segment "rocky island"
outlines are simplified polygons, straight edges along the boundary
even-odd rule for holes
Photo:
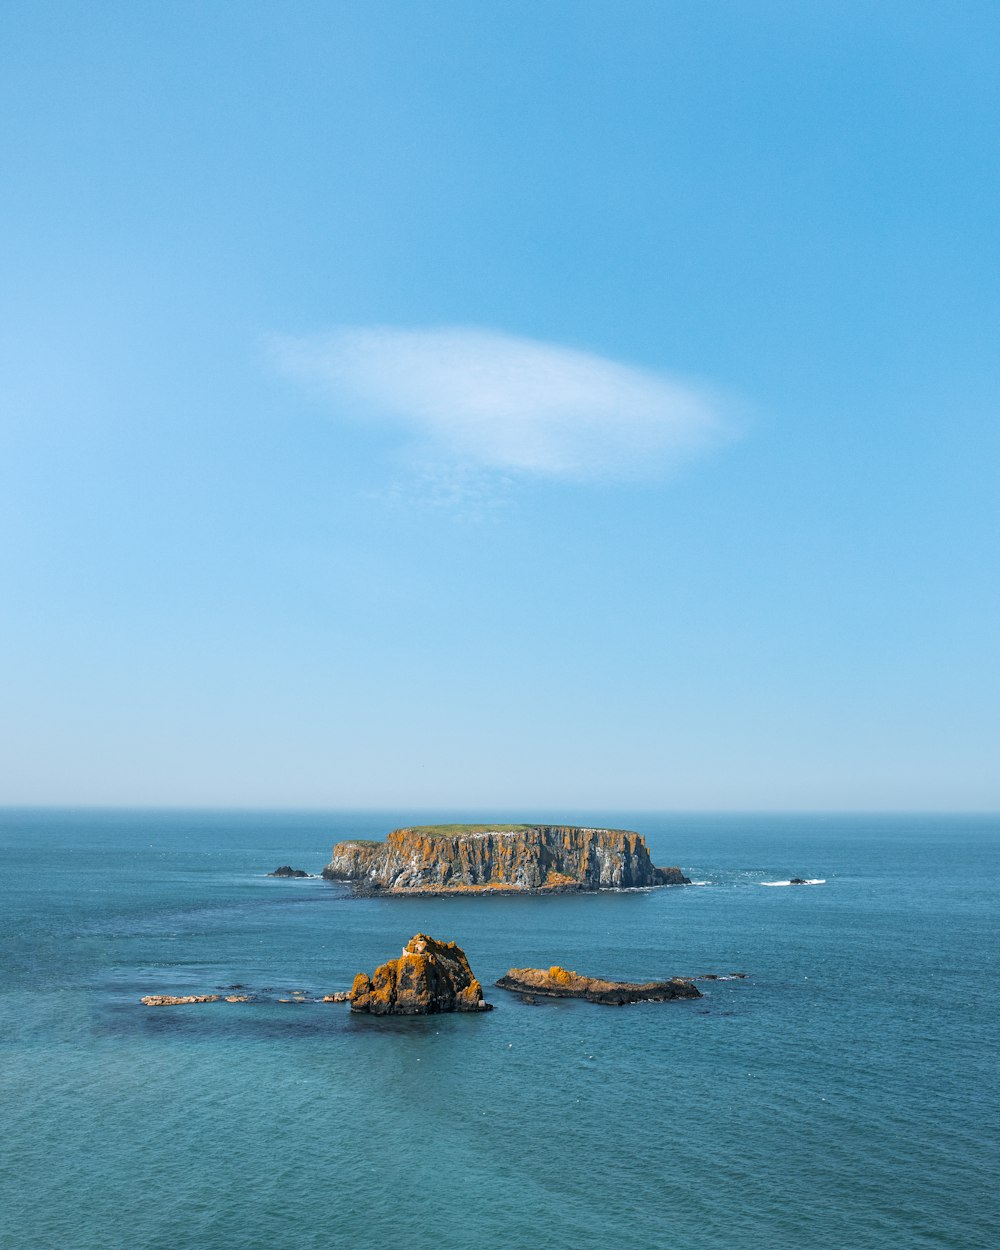
[[[633,831],[558,825],[483,824],[410,827],[393,830],[383,842],[359,840],[343,841],[334,846],[331,861],[321,874],[329,880],[349,882],[357,893],[371,895],[541,893],[627,889],[690,883],[678,867],[654,867],[642,835]]]
[[[491,1004],[484,1001],[481,984],[473,975],[464,951],[453,942],[443,943],[423,934],[417,934],[405,946],[400,957],[380,965],[371,976],[361,973],[356,977],[349,995],[351,1011],[379,1015],[418,1015],[445,1012],[476,1012],[492,1010]]]
[[[548,970],[527,968],[523,969],[512,968],[496,982],[498,987],[530,996],[571,997],[607,1005],[622,1005],[644,1001],[662,1001],[674,999],[694,999],[703,997],[690,978],[673,978],[660,982],[635,983],[612,981],[584,976],[558,966],[552,966]]]

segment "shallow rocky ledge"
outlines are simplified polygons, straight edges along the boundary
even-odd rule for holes
[[[381,1015],[418,1015],[445,1012],[475,1012],[492,1010],[491,1005],[484,1001],[481,984],[473,975],[465,953],[453,942],[441,942],[423,934],[417,934],[405,946],[400,957],[380,965],[371,976],[361,973],[356,977],[350,993],[350,1005],[353,1012]]]
[[[283,878],[307,878],[312,875],[304,870],[293,868],[288,865],[284,865],[277,868],[267,875],[270,877]]]
[[[160,995],[149,995],[141,997],[140,1001],[143,1005],[151,1007],[173,1006],[190,1004],[224,1002],[232,1004],[248,1004],[261,1005],[273,1003],[289,1004],[338,1003],[349,1002],[350,991],[337,991],[318,998],[310,996],[306,990],[292,990],[290,995],[274,997],[272,991],[267,991],[236,994],[232,993],[182,996]]]
[[[557,825],[499,825],[448,825],[401,828],[391,832],[383,842],[347,841],[336,844],[323,876],[329,880],[349,882],[359,895],[513,894],[632,889],[691,883],[679,868],[654,866],[643,836],[633,831]]]
[[[675,999],[693,999],[703,997],[690,979],[674,978],[660,982],[636,983],[611,981],[583,976],[558,966],[552,966],[548,970],[528,968],[521,969],[513,968],[496,982],[498,987],[527,995],[565,998],[572,997],[607,1005],[622,1005],[644,1001],[661,1001]]]
[[[179,996],[154,995],[146,996],[140,1000],[143,1005],[154,1007],[179,1005],[220,1001],[221,995],[209,995]],[[228,997],[226,1001],[241,1001],[243,1000]]]

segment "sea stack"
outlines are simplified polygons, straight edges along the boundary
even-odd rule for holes
[[[400,957],[380,965],[371,976],[361,973],[356,977],[349,998],[352,1012],[379,1015],[419,1015],[446,1012],[478,1012],[491,1010],[491,1004],[484,1002],[481,984],[473,975],[464,951],[453,942],[442,942],[423,934],[417,934],[405,946]]]
[[[654,867],[642,835],[633,831],[559,825],[483,825],[412,826],[392,831],[383,842],[351,840],[338,843],[322,876],[330,880],[350,882],[357,893],[397,895],[470,893],[546,893],[640,888],[691,883],[678,867]]]

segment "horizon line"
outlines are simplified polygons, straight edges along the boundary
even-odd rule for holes
[[[404,810],[424,814],[450,815],[469,811],[467,807],[391,805],[384,806],[354,805],[339,806],[303,805],[174,804],[82,803],[16,803],[0,802],[0,812],[116,812],[239,814],[386,814]],[[586,805],[576,809],[598,813],[627,813],[636,815],[685,816],[973,816],[1000,817],[1000,808],[807,808],[799,807],[777,808],[673,808]],[[542,806],[535,814],[546,814],[560,809]],[[502,809],[486,807],[487,819],[501,819],[488,813]]]

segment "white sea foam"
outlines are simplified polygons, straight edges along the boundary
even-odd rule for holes
[[[790,880],[782,881],[760,882],[759,885],[770,887],[789,886],[794,883]],[[825,884],[827,879],[805,879],[799,884],[812,885]]]

